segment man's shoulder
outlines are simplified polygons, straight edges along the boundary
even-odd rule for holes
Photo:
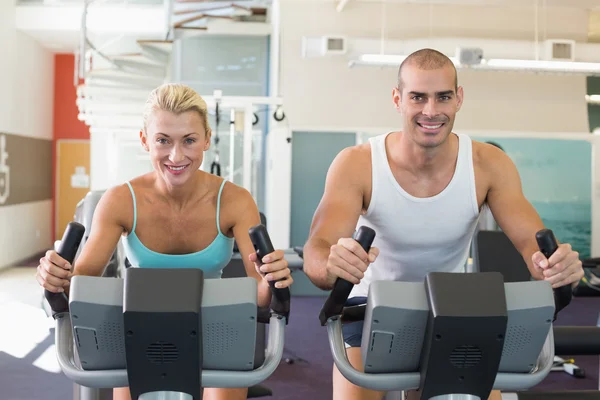
[[[500,181],[504,180],[505,176],[511,175],[512,172],[517,170],[513,161],[505,151],[493,144],[483,142],[473,141],[473,164],[476,171],[476,178],[480,184],[486,182],[488,185],[493,186]]]
[[[370,165],[371,161],[371,144],[368,142],[347,147],[341,150],[336,157],[332,165],[338,167],[343,166],[345,170],[358,170]]]
[[[371,150],[371,144],[369,141],[364,143],[358,144],[344,148],[340,153],[347,157],[361,157],[370,156]]]
[[[365,185],[369,180],[371,172],[371,148],[369,143],[362,143],[356,145],[350,146],[343,149],[338,153],[329,167],[327,175],[327,186],[339,187],[361,186]]]
[[[472,139],[473,158],[476,165],[483,167],[493,167],[506,162],[510,160],[508,156],[504,151],[504,150],[491,143],[479,141]]]

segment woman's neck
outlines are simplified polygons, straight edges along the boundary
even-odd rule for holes
[[[191,202],[198,198],[199,189],[206,187],[208,179],[201,171],[197,171],[192,175],[188,181],[181,185],[176,186],[170,185],[164,180],[157,177],[155,184],[155,186],[159,194],[175,209],[179,210],[183,209]]]

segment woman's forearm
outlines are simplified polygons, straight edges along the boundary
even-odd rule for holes
[[[271,302],[272,295],[269,283],[265,278],[263,278],[256,283],[258,284],[257,303],[258,307],[268,307]]]

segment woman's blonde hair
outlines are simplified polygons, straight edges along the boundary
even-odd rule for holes
[[[208,112],[206,103],[202,97],[195,91],[186,85],[175,83],[167,83],[158,87],[151,92],[146,102],[143,114],[143,130],[145,135],[149,116],[156,110],[168,111],[177,114],[193,111],[198,112],[205,126],[207,136],[211,135],[211,129],[208,122]]]

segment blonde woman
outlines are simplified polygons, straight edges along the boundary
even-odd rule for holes
[[[141,146],[150,154],[153,171],[106,191],[96,208],[89,238],[74,266],[73,272],[69,273],[70,265],[53,251],[48,251],[38,267],[36,278],[40,285],[52,292],[68,291],[70,279],[73,275],[100,276],[122,236],[125,252],[132,265],[142,268],[153,268],[174,265],[181,267],[202,267],[206,278],[219,278],[223,269],[230,261],[235,240],[243,257],[248,276],[255,278],[258,286],[258,306],[267,306],[271,299],[269,280],[275,280],[280,288],[289,287],[293,280],[282,250],[277,250],[263,259],[264,264],[259,267],[248,232],[249,228],[260,223],[260,215],[254,200],[248,191],[220,177],[200,170],[204,153],[210,146],[211,130],[208,123],[206,103],[194,90],[181,84],[165,84],[153,90],[148,99],[143,117],[143,128],[140,133]],[[231,389],[206,388],[205,399],[246,399],[247,388]],[[114,400],[130,400],[128,388],[115,388]]]

